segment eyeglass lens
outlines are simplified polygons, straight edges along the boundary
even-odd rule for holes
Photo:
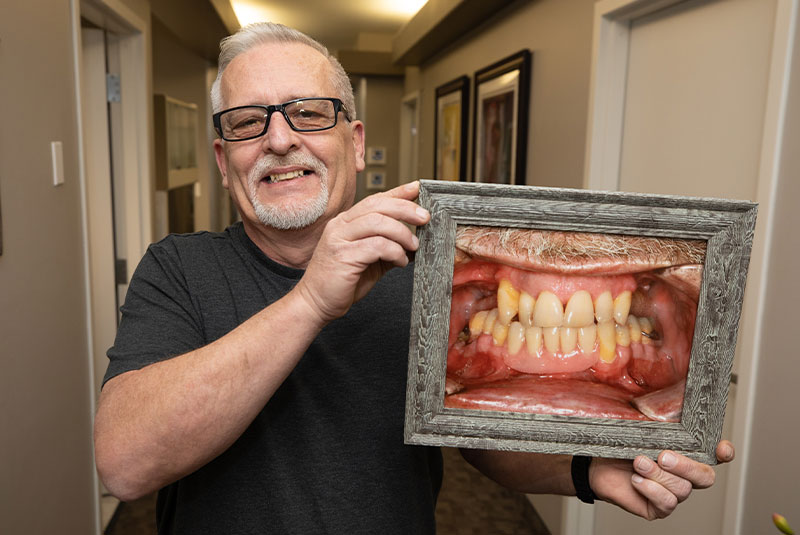
[[[305,99],[284,105],[285,115],[296,130],[315,130],[329,128],[335,125],[336,119],[334,103],[328,100],[316,99]],[[232,139],[240,139],[259,136],[266,130],[265,126],[269,120],[268,112],[262,107],[254,106],[231,110],[221,115],[220,124],[225,138]]]

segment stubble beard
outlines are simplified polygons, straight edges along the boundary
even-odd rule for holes
[[[308,227],[322,217],[328,205],[329,195],[327,180],[327,169],[323,162],[313,155],[301,153],[291,153],[284,156],[266,155],[256,162],[248,175],[249,196],[256,216],[263,225],[279,230],[295,230]],[[299,166],[312,170],[319,179],[319,191],[314,198],[292,200],[291,204],[287,206],[265,204],[260,201],[257,194],[260,181],[270,169],[290,166]]]

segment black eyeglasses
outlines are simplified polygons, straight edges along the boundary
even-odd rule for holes
[[[303,132],[312,132],[330,129],[336,126],[339,111],[343,111],[348,122],[347,110],[340,99],[334,98],[302,98],[276,105],[253,105],[234,107],[217,113],[212,116],[214,126],[220,136],[227,141],[244,141],[259,137],[266,133],[273,113],[277,111],[281,112],[288,124],[294,131]]]

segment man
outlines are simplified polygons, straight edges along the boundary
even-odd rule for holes
[[[353,205],[356,172],[364,169],[364,128],[354,115],[352,88],[340,65],[323,47],[302,34],[279,25],[261,24],[247,27],[223,42],[218,76],[211,93],[220,137],[213,146],[224,183],[241,213],[242,222],[223,232],[170,237],[150,247],[132,280],[96,416],[95,440],[98,471],[111,492],[126,501],[159,489],[159,533],[431,533],[435,527],[433,511],[441,479],[441,456],[438,449],[402,445],[402,433],[411,284],[408,256],[419,244],[407,225],[424,225],[431,215],[414,203],[419,185],[409,184]],[[597,496],[647,518],[667,516],[694,488],[711,486],[715,474],[710,467],[664,451],[656,464],[641,457],[636,462],[595,459],[584,476]],[[520,491],[575,494],[569,457],[477,451],[465,451],[463,456],[492,478]],[[733,448],[725,441],[717,450],[722,461],[733,457]]]

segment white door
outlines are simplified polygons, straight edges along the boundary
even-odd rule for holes
[[[752,426],[759,338],[770,329],[761,322],[765,305],[761,293],[773,231],[771,220],[775,186],[784,180],[777,168],[782,146],[783,124],[791,70],[790,63],[798,1],[792,0],[602,0],[596,3],[592,85],[585,183],[586,188],[748,199],[761,203],[734,368],[740,383],[730,390],[723,436],[736,439],[737,460],[733,465],[718,467],[715,488],[696,493],[667,520],[653,523],[642,522],[606,504],[596,505],[592,527],[579,533],[607,534],[616,533],[749,533],[746,525],[762,525],[759,519],[743,519],[744,474],[748,471],[749,432]]]
[[[124,192],[112,181],[112,145],[109,134],[109,115],[107,63],[105,30],[84,27],[81,31],[82,41],[82,122],[84,137],[84,156],[87,192],[87,217],[88,221],[91,295],[93,316],[93,338],[95,381],[95,394],[99,393],[101,381],[107,366],[106,350],[113,344],[117,325],[118,296],[116,276],[115,229],[115,189],[118,203]]]

